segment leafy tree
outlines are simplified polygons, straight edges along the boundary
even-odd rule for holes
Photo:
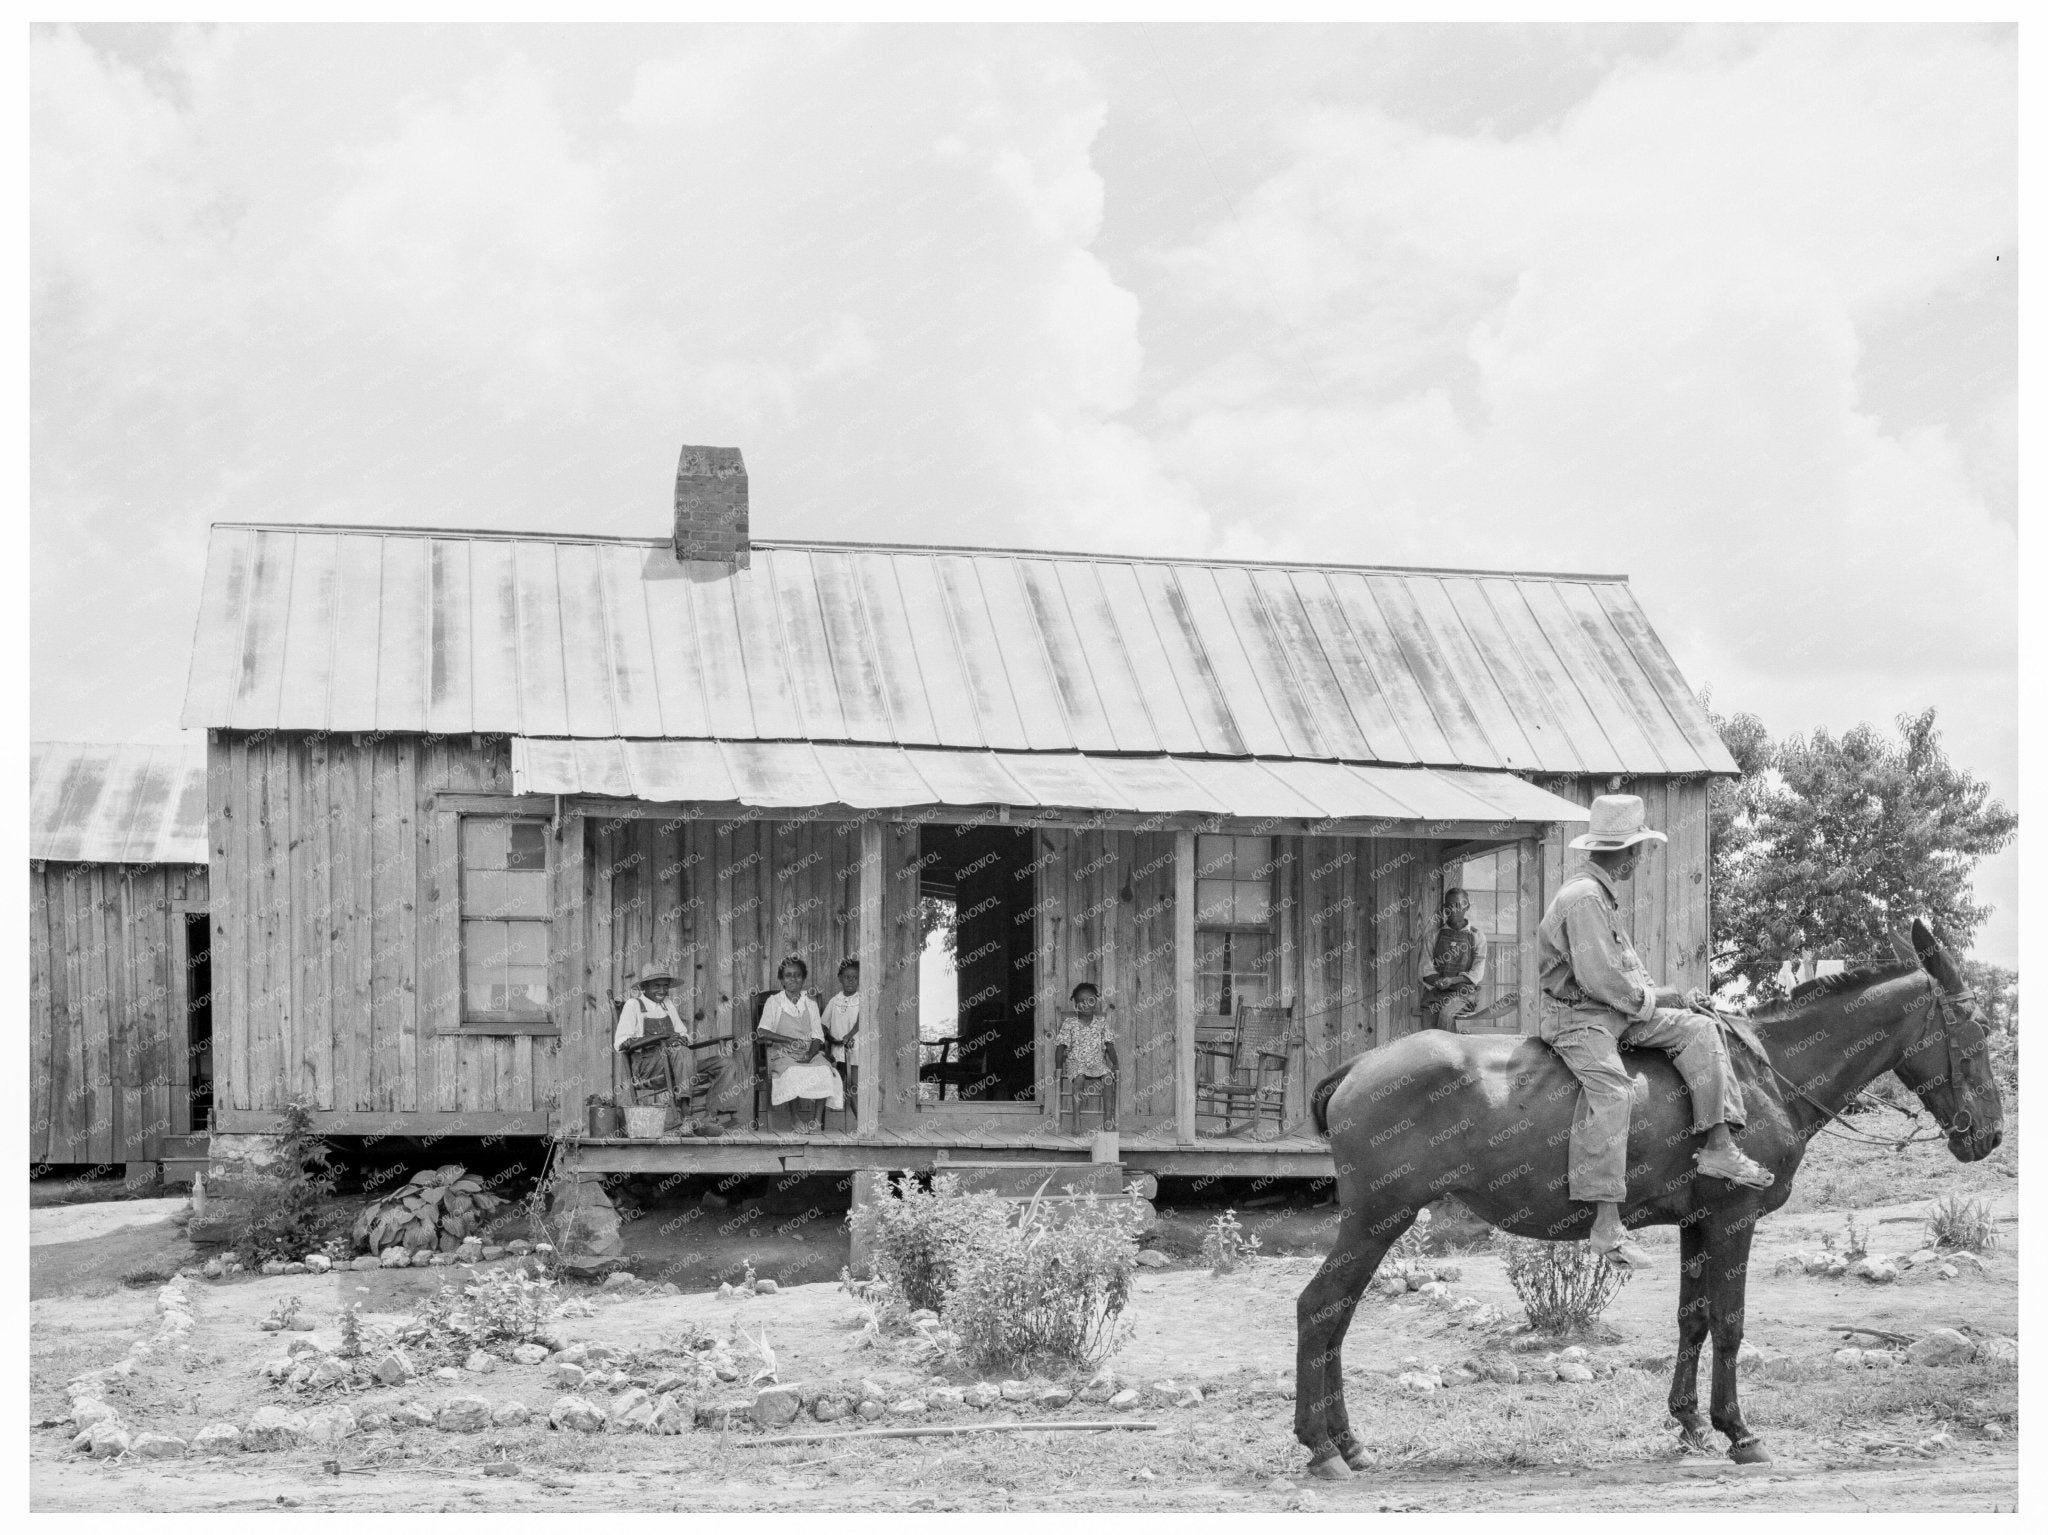
[[[1754,801],[1773,764],[1775,749],[1760,718],[1744,712],[1725,718],[1713,711],[1710,692],[1702,692],[1700,702],[1734,760],[1741,776],[1734,780],[1716,778],[1709,780],[1710,929],[1718,949],[1734,925],[1734,904],[1740,886],[1736,874],[1744,855],[1756,840]]]
[[[1989,796],[1988,785],[1946,760],[1931,709],[1899,717],[1896,740],[1865,723],[1836,737],[1823,729],[1767,748],[1769,768],[1734,784],[1726,849],[1715,847],[1714,931],[1717,951],[1734,950],[1734,971],[1762,991],[1772,991],[1780,964],[1807,954],[1859,962],[1890,959],[1888,931],[1923,913],[1954,951],[1964,952],[1990,909],[1971,900],[1970,878],[1977,861],[2004,848],[2017,832],[2017,815]],[[1732,752],[1757,751],[1763,736],[1738,718],[1720,725]]]

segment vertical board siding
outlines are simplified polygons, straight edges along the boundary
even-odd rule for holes
[[[159,1159],[162,1137],[183,1129],[187,1027],[184,990],[175,973],[184,960],[183,905],[205,908],[207,882],[173,865],[100,865],[53,862],[30,866],[29,1087],[32,1162],[115,1164]]]

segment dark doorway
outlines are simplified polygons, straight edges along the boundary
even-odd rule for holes
[[[210,1130],[214,1087],[214,1062],[212,1032],[209,914],[202,912],[185,913],[184,922],[187,977],[186,1031],[188,1096],[192,1134]]]
[[[1031,832],[1003,826],[926,826],[920,830],[921,907],[927,939],[920,998],[920,1102],[1033,1102],[1036,1096],[1035,903],[1034,837]]]

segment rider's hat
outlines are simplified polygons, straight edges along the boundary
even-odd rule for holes
[[[1647,828],[1644,802],[1640,797],[1631,795],[1603,795],[1594,800],[1590,809],[1590,824],[1586,833],[1572,840],[1569,847],[1588,850],[1619,850],[1647,840],[1667,842],[1666,834]]]

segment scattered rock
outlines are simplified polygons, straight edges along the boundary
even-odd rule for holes
[[[222,1277],[225,1271],[225,1267],[220,1257],[209,1258],[202,1266],[201,1271],[207,1279],[218,1279]]]
[[[432,1266],[438,1254],[429,1249],[422,1248],[411,1252],[407,1261],[409,1266],[419,1268]]]
[[[1150,1268],[1161,1268],[1169,1266],[1171,1260],[1164,1253],[1150,1248],[1140,1250],[1136,1256],[1135,1263]]]
[[[403,1349],[395,1348],[382,1355],[375,1364],[373,1373],[380,1383],[387,1386],[400,1385],[416,1376],[416,1369],[410,1358]]]
[[[606,1419],[604,1411],[586,1399],[576,1395],[567,1395],[558,1399],[550,1410],[549,1419],[550,1428],[595,1433],[603,1429]]]
[[[72,1401],[70,1420],[75,1432],[83,1432],[100,1422],[118,1420],[118,1413],[102,1400],[86,1397]]]
[[[961,1388],[948,1386],[927,1388],[923,1397],[932,1411],[951,1411],[961,1409],[965,1404],[965,1393]]]
[[[304,1439],[307,1421],[304,1415],[276,1405],[266,1405],[258,1410],[244,1431],[243,1448],[256,1451],[291,1449]]]
[[[366,1409],[357,1415],[358,1428],[365,1433],[383,1432],[393,1427],[391,1412],[384,1409],[372,1407]]]
[[[1934,1454],[1952,1450],[1955,1446],[1955,1441],[1952,1435],[1944,1431],[1938,1431],[1920,1440],[1916,1448],[1923,1453]]]
[[[277,1276],[283,1274],[286,1265],[282,1259],[272,1258],[263,1262],[260,1266],[260,1273],[266,1276]]]
[[[567,1361],[564,1356],[557,1356],[550,1371],[550,1383],[565,1391],[574,1392],[585,1387],[588,1378],[585,1369],[579,1364]]]
[[[351,1260],[349,1267],[352,1271],[369,1271],[381,1267],[381,1260],[373,1255],[361,1255]]]
[[[771,1385],[757,1392],[752,1403],[751,1412],[755,1424],[764,1429],[782,1427],[794,1421],[800,1414],[802,1407],[801,1394],[796,1388],[786,1385]]]
[[[640,1281],[629,1272],[619,1271],[607,1276],[600,1287],[603,1292],[633,1291],[639,1287]]]
[[[543,1363],[549,1358],[549,1352],[544,1346],[537,1343],[523,1343],[514,1346],[511,1352],[514,1361],[519,1364],[531,1366]]]
[[[812,1405],[812,1414],[818,1422],[832,1422],[842,1420],[849,1412],[849,1404],[841,1397],[834,1395],[825,1395],[816,1399]]]
[[[314,1273],[325,1273],[330,1271],[333,1265],[330,1259],[324,1254],[315,1253],[307,1255],[303,1261],[305,1270]]]
[[[501,1403],[491,1412],[491,1422],[494,1427],[506,1427],[522,1425],[528,1422],[531,1416],[530,1410],[520,1401],[513,1399]]]
[[[912,1397],[901,1399],[889,1405],[888,1410],[889,1415],[895,1417],[917,1417],[925,1415],[928,1409],[926,1404],[922,1399]]]
[[[574,1343],[555,1351],[554,1358],[558,1364],[564,1363],[582,1365],[591,1358],[591,1349],[587,1343]]]
[[[1172,1405],[1182,1395],[1182,1388],[1172,1378],[1152,1382],[1143,1389],[1146,1399],[1158,1405]]]
[[[1055,1385],[1042,1389],[1035,1394],[1032,1400],[1036,1406],[1046,1409],[1055,1409],[1067,1406],[1073,1399],[1073,1392],[1063,1387]]]
[[[505,1251],[514,1256],[524,1256],[533,1250],[533,1244],[525,1239],[512,1239],[505,1244]]]
[[[438,1419],[435,1410],[423,1402],[407,1402],[392,1411],[392,1426],[396,1429],[419,1428],[432,1428]]]
[[[1140,1393],[1136,1388],[1126,1387],[1111,1397],[1105,1405],[1112,1410],[1127,1411],[1137,1406],[1140,1400]]]
[[[997,1386],[987,1382],[977,1382],[964,1389],[963,1399],[966,1406],[979,1410],[984,1410],[992,1406],[1003,1397]]]
[[[480,1256],[481,1260],[487,1262],[496,1261],[506,1256],[507,1248],[500,1245],[486,1245],[481,1248]]]
[[[1981,1425],[1980,1431],[1984,1438],[1991,1440],[2001,1440],[2006,1437],[2006,1430],[2001,1423],[1994,1421],[1988,1421]]]
[[[1909,1346],[1906,1352],[1908,1361],[1917,1365],[1936,1366],[1959,1364],[1967,1361],[1976,1353],[1976,1346],[1971,1339],[1956,1329],[1943,1327],[1935,1329]]]
[[[352,1410],[345,1405],[335,1404],[311,1411],[306,1418],[305,1438],[312,1443],[326,1445],[336,1444],[358,1432],[360,1423]]]
[[[442,1431],[463,1433],[480,1431],[490,1425],[492,1417],[492,1406],[483,1398],[471,1395],[452,1397],[444,1402],[436,1415],[435,1426]]]
[[[406,1267],[410,1265],[411,1257],[407,1249],[399,1246],[385,1248],[379,1258],[380,1266],[386,1268]]]
[[[1891,1259],[1867,1256],[1850,1265],[1849,1274],[1876,1283],[1891,1283],[1899,1277],[1899,1270]]]
[[[309,1270],[308,1265],[303,1262],[294,1260],[285,1262],[279,1273],[288,1276],[306,1274]]]
[[[662,1435],[682,1434],[693,1426],[694,1412],[691,1404],[676,1395],[664,1394],[657,1399],[647,1432]]]
[[[464,1361],[463,1368],[472,1373],[489,1373],[498,1367],[499,1361],[495,1356],[482,1349],[476,1349],[471,1352]]]
[[[773,1295],[779,1293],[779,1283],[771,1279],[757,1279],[754,1286],[754,1290],[757,1295]]]
[[[1503,1355],[1491,1355],[1479,1361],[1479,1373],[1487,1381],[1505,1384],[1517,1384],[1521,1378],[1521,1372],[1513,1360]]]
[[[620,1432],[643,1431],[652,1424],[658,1404],[652,1393],[642,1388],[631,1388],[620,1395],[610,1406],[610,1422],[613,1429]]]
[[[1580,1346],[1570,1346],[1560,1351],[1557,1355],[1557,1362],[1564,1363],[1589,1363],[1589,1356],[1587,1350]]]
[[[1964,1249],[1959,1249],[1946,1254],[1950,1263],[1967,1264],[1982,1272],[1988,1271],[1988,1261],[1977,1253]]]
[[[1559,1364],[1556,1368],[1556,1379],[1563,1383],[1581,1384],[1590,1383],[1595,1379],[1590,1367],[1583,1363],[1567,1361]]]
[[[1864,1350],[1854,1347],[1845,1347],[1835,1351],[1832,1357],[1837,1365],[1849,1368],[1861,1368],[1864,1357]]]
[[[2019,1348],[2015,1339],[1993,1335],[1979,1339],[1976,1344],[1975,1357],[1983,1361],[2004,1363],[2017,1367],[2019,1360]]]
[[[888,1410],[883,1403],[874,1399],[867,1399],[860,1403],[857,1410],[860,1417],[870,1421],[882,1418]]]
[[[1006,1380],[1000,1384],[1000,1393],[1003,1399],[1022,1402],[1030,1400],[1035,1393],[1034,1387],[1028,1382],[1020,1380]]]
[[[461,1372],[451,1366],[443,1366],[435,1369],[432,1373],[435,1380],[444,1384],[459,1384],[461,1380]]]
[[[134,1437],[131,1443],[129,1453],[141,1459],[171,1459],[182,1458],[189,1452],[186,1440],[162,1433],[144,1432]]]
[[[1121,1383],[1113,1371],[1103,1370],[1098,1372],[1080,1389],[1079,1396],[1082,1401],[1092,1403],[1105,1402],[1121,1388]]]
[[[1915,1267],[1934,1262],[1939,1255],[1934,1248],[1928,1247],[1916,1251],[1908,1256],[1902,1261],[1906,1267]]]
[[[1439,1388],[1438,1381],[1432,1376],[1416,1371],[1405,1371],[1398,1376],[1396,1384],[1403,1389],[1418,1395],[1433,1395]]]
[[[126,1429],[116,1420],[104,1420],[81,1434],[72,1442],[96,1459],[110,1459],[128,1453],[131,1448],[131,1439]]]
[[[1935,1270],[1939,1278],[1946,1280],[1951,1280],[1958,1277],[1959,1271],[1955,1265],[1945,1262],[1938,1265]]]
[[[238,1452],[243,1446],[243,1433],[239,1426],[231,1423],[217,1422],[202,1428],[191,1442],[191,1449],[199,1455],[218,1455]]]

